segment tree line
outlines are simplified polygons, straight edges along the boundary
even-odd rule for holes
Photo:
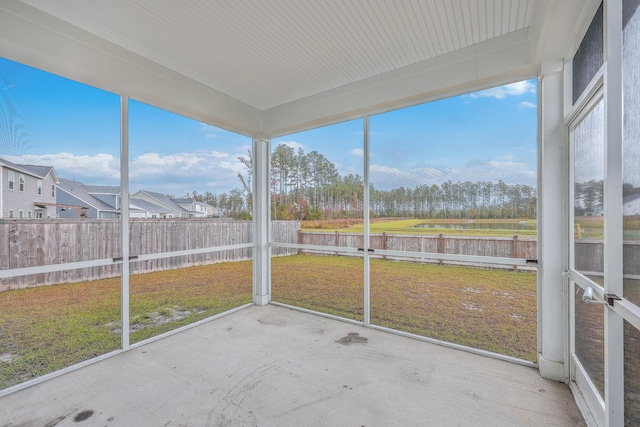
[[[588,181],[574,183],[574,212],[576,216],[602,216],[604,213],[604,180],[598,180],[592,179]],[[622,197],[624,199],[630,196],[640,195],[640,187],[637,187],[630,183],[623,183],[622,190]]]
[[[306,154],[302,148],[295,149],[281,143],[273,151],[271,158],[271,176],[270,185],[272,218],[288,220],[351,218],[362,218],[364,214],[364,181],[359,174],[340,175],[334,163],[316,150]],[[370,187],[370,211],[376,217],[455,218],[481,219],[486,218],[536,218],[536,187],[520,184],[510,185],[500,181],[454,182],[449,180],[439,185],[420,185],[413,188],[403,187],[387,190]],[[250,151],[246,156],[237,157],[245,167],[245,174],[237,173],[242,188],[232,190],[228,193],[218,194],[194,192],[186,196],[222,209],[226,216],[237,218],[249,218],[252,204],[252,156]]]

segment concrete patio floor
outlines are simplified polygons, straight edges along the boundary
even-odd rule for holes
[[[368,426],[578,426],[585,425],[567,385],[542,379],[535,369],[518,365],[272,305],[251,307],[0,398],[0,427],[30,426],[45,427],[80,426]],[[368,341],[346,345],[336,342],[350,333],[356,333]]]

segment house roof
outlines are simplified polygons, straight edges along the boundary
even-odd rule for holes
[[[573,51],[586,30],[601,0],[494,0],[472,1],[427,0],[233,0],[179,2],[144,0],[25,0],[0,3],[0,36],[6,56],[61,75],[155,105],[224,128],[248,135],[280,136],[295,131],[461,93],[537,76],[543,63],[560,61]]]
[[[194,198],[175,198],[173,199],[172,199],[174,203],[179,204],[191,204],[195,201]]]
[[[130,209],[135,210],[139,210],[149,212],[165,213],[169,213],[169,210],[166,208],[145,200],[137,198],[130,198]]]
[[[77,198],[86,204],[98,210],[105,211],[111,211],[115,212],[116,208],[101,200],[93,196],[88,190],[88,186],[76,181],[61,178],[57,186],[60,189]]]
[[[58,182],[59,180],[55,171],[53,167],[49,166],[34,165],[18,164],[11,162],[3,158],[0,158],[0,164],[20,172],[31,175],[35,177],[44,179],[47,175],[51,174],[55,182]]]
[[[634,201],[640,199],[640,194],[632,194],[623,198],[623,203],[629,203]]]
[[[140,194],[145,194],[150,197],[156,201],[165,208],[167,208],[175,213],[185,213],[189,211],[178,205],[170,198],[164,194],[145,190],[140,190],[132,196],[134,197]]]
[[[92,194],[102,194],[115,195],[119,195],[121,192],[120,186],[93,185],[84,185],[87,191]]]

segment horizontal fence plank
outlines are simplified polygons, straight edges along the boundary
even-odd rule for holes
[[[121,224],[119,220],[91,219],[41,219],[35,220],[0,220],[0,270],[27,269],[37,267],[117,258],[121,256]],[[135,256],[207,248],[212,248],[211,252],[136,261],[130,261],[132,274],[136,274],[222,262],[252,260],[253,252],[251,247],[216,251],[215,247],[252,243],[253,234],[252,221],[231,221],[206,218],[190,219],[132,219],[130,223],[130,256]],[[68,283],[118,277],[121,270],[121,262],[111,264],[33,274],[25,274],[0,279],[0,291],[63,283]],[[274,221],[271,228],[278,236],[290,236],[286,243],[296,243],[300,222]],[[284,247],[275,255],[286,255],[298,252]]]
[[[34,267],[116,258],[121,256],[121,226],[119,220],[63,219],[41,219],[35,220],[0,220],[0,270],[27,269]],[[247,260],[253,259],[253,248],[247,247],[215,251],[216,247],[251,243],[253,239],[252,222],[201,218],[183,219],[131,219],[130,224],[130,256],[137,256],[206,248],[212,248],[211,252],[201,252],[182,256],[158,257],[131,261],[131,271],[135,274],[223,262]],[[391,234],[383,233],[370,235],[370,248],[376,250],[434,253],[490,257],[532,259],[537,258],[537,240],[532,238],[506,237],[470,237],[460,236]],[[299,221],[271,221],[270,240],[282,244],[294,244],[298,247],[273,246],[270,253],[274,256],[284,256],[299,253],[314,253],[314,250],[301,249],[299,244],[318,247],[327,246],[329,253],[338,253],[335,248],[364,248],[364,237],[362,233],[322,232],[301,231]],[[0,279],[0,291],[46,285],[118,277],[121,270],[120,262],[106,265],[16,276]],[[577,270],[603,272],[604,248],[600,240],[577,240],[575,244]],[[640,255],[640,242],[624,241],[624,259],[638,259]],[[639,275],[640,266],[634,263],[625,263],[625,275]],[[400,259],[381,254],[381,258]],[[436,259],[425,261],[444,263]]]

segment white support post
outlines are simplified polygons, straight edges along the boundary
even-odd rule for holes
[[[129,241],[129,226],[130,222],[129,215],[129,159],[128,155],[129,151],[128,130],[128,97],[121,96],[120,108],[121,118],[120,165],[121,174],[120,178],[121,186],[121,201],[120,208],[121,216],[120,220],[121,226],[121,254],[123,258],[121,272],[121,345],[123,350],[127,350],[130,346],[129,331],[129,288],[130,290],[129,281],[130,271],[129,258],[130,254]]]
[[[253,192],[253,224],[255,248],[253,258],[253,287],[252,291],[254,303],[261,306],[268,304],[271,299],[271,268],[269,244],[270,228],[270,205],[269,188],[270,178],[269,163],[270,139],[259,134],[253,140],[253,165],[254,169]]]
[[[563,61],[542,64],[539,87],[538,210],[538,359],[540,373],[543,377],[559,381],[569,382],[568,365],[568,318],[567,289],[566,280],[563,274],[567,267],[567,232],[566,228],[567,218],[566,192],[567,182],[566,166],[567,162],[567,134],[563,116]]]
[[[369,216],[371,211],[370,204],[370,175],[369,171],[370,165],[369,115],[364,116],[364,141],[363,139],[365,156],[364,159],[364,207],[363,211],[364,235],[364,305],[363,309],[364,315],[364,326],[370,325],[370,259],[369,255],[370,239],[370,220]]]
[[[606,66],[604,79],[605,85],[605,173],[604,194],[605,216],[604,229],[605,247],[604,260],[605,292],[617,295],[623,295],[623,232],[622,191],[623,127],[622,38],[622,0],[610,0],[605,2],[604,11],[605,43],[604,49]],[[604,319],[605,337],[604,357],[605,361],[605,426],[620,426],[624,424],[624,345],[623,318],[612,310],[607,308]]]

